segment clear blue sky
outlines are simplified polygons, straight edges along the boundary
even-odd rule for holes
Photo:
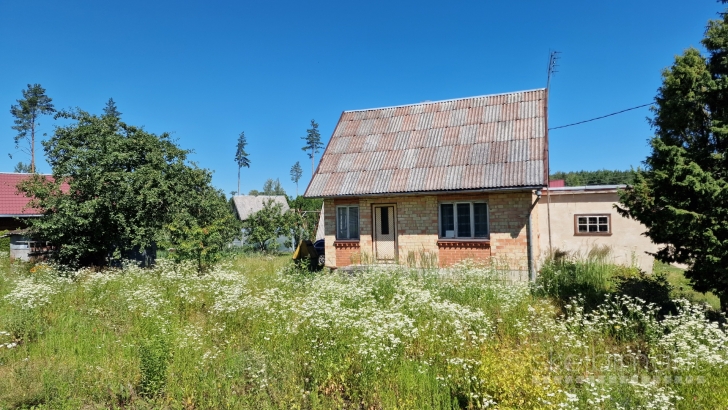
[[[302,194],[310,178],[310,162],[301,148],[310,119],[316,119],[326,143],[342,111],[448,99],[545,87],[548,50],[562,51],[559,71],[552,82],[549,118],[551,127],[574,122],[651,102],[660,83],[660,71],[688,46],[698,46],[707,21],[724,8],[714,0],[512,1],[369,1],[365,2],[237,1],[42,1],[0,1],[0,171],[10,171],[23,155],[14,150],[10,109],[28,83],[41,83],[58,108],[78,107],[98,114],[109,97],[114,97],[125,121],[155,133],[172,132],[181,146],[195,151],[191,159],[214,172],[213,183],[227,193],[237,188],[237,169],[233,159],[238,134],[245,130],[252,167],[242,171],[241,192],[261,188],[266,178],[279,178],[289,195],[296,192],[288,171],[299,160],[305,172],[299,186]],[[648,153],[649,111],[645,108],[611,118],[550,133],[551,171],[625,169],[638,166]],[[52,133],[54,120],[43,118],[42,131]],[[50,167],[42,160],[38,170],[50,173]]]

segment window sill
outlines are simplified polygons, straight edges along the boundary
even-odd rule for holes
[[[612,236],[612,233],[575,233],[574,236]]]
[[[438,248],[460,248],[464,247],[471,248],[490,248],[490,239],[482,238],[483,239],[463,238],[440,238],[437,242]]]
[[[335,248],[359,248],[360,246],[360,241],[358,240],[335,240],[333,244]]]

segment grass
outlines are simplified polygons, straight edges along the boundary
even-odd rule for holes
[[[308,272],[291,264],[288,256],[241,255],[234,255],[204,275],[198,275],[192,266],[161,260],[153,270],[130,267],[102,272],[83,271],[61,274],[55,266],[10,264],[6,256],[0,258],[0,409],[8,408],[327,409],[589,408],[718,408],[728,401],[728,340],[724,329],[706,320],[702,308],[684,301],[676,318],[658,321],[654,309],[631,298],[609,297],[587,311],[583,296],[554,306],[552,299],[523,284],[507,284],[498,268],[466,262],[446,272],[423,268],[373,269],[358,273]],[[566,266],[572,276],[556,289],[562,295],[577,282],[579,263]],[[604,286],[604,273],[596,269],[589,282]],[[607,263],[599,269],[620,270]],[[648,360],[628,361],[643,354]]]
[[[653,269],[653,273],[665,275],[668,281],[673,287],[672,298],[684,298],[692,301],[696,303],[706,303],[716,310],[720,310],[720,301],[718,297],[711,292],[703,293],[698,292],[692,289],[688,280],[684,275],[684,270],[655,260]]]

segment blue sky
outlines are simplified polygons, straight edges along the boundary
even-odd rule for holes
[[[699,47],[707,20],[717,17],[723,6],[714,0],[512,1],[429,1],[307,2],[269,1],[254,2],[190,1],[89,1],[0,1],[0,109],[0,171],[10,171],[23,155],[14,150],[10,109],[28,83],[41,83],[58,108],[76,107],[99,113],[110,96],[114,98],[126,122],[156,133],[171,132],[181,146],[195,151],[191,159],[214,172],[213,184],[227,193],[237,188],[237,169],[233,159],[238,134],[245,130],[252,167],[242,170],[241,192],[261,188],[266,178],[279,178],[289,195],[296,192],[288,170],[298,160],[305,171],[299,189],[302,194],[311,176],[310,161],[300,147],[310,120],[315,118],[326,143],[343,111],[540,88],[545,86],[548,50],[561,50],[560,68],[552,82],[549,124],[559,126],[651,102],[660,83],[660,71],[688,46]],[[604,120],[550,132],[551,171],[621,169],[638,166],[648,153],[647,107]],[[49,117],[42,120],[42,131],[52,133],[54,121]],[[38,171],[50,173],[50,167],[41,159]]]

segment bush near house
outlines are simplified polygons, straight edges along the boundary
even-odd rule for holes
[[[276,251],[279,245],[277,241],[279,237],[283,236],[289,238],[285,244],[286,248],[291,246],[290,239],[292,227],[292,216],[290,212],[283,212],[281,204],[271,199],[265,202],[262,209],[248,216],[242,223],[242,228],[246,245],[259,252],[269,252]]]

